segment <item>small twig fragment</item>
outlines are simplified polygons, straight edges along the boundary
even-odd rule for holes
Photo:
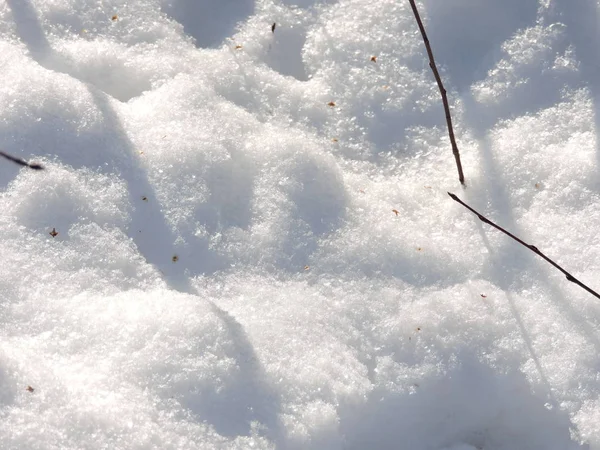
[[[474,214],[483,222],[497,229],[533,252],[545,260],[565,275],[568,281],[571,281],[587,291],[591,294],[600,299],[600,294],[593,290],[583,283],[574,277],[559,265],[544,254],[534,245],[528,244],[511,233],[493,222],[472,208],[461,200],[454,194],[448,192],[448,195],[454,200],[466,208]]]
[[[271,27],[272,34],[273,32],[274,34],[276,27],[277,24],[274,22]]]
[[[35,170],[43,170],[44,168],[42,165],[34,163],[29,163],[22,159],[11,155],[3,151],[0,151],[0,156],[1,156],[13,162],[22,166],[25,166]]]

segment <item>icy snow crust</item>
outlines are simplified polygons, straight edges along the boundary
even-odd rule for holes
[[[480,222],[446,195],[450,190],[558,261],[593,288],[600,289],[600,152],[596,130],[600,124],[598,6],[593,0],[429,0],[419,3],[451,100],[468,186],[464,191],[458,183],[439,98],[407,0],[7,0],[0,5],[0,149],[46,164],[46,172],[33,172],[2,161],[0,168],[0,439],[2,449],[487,449],[600,449],[600,303],[534,255]]]

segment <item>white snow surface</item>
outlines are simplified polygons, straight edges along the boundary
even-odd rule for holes
[[[0,149],[47,166],[45,171],[34,171],[0,160],[0,448],[5,449],[290,449],[531,450],[600,449],[600,302],[541,259],[482,222],[446,195],[448,190],[551,257],[592,288],[600,290],[600,86],[599,3],[595,0],[425,0],[418,3],[448,92],[467,185],[459,185],[440,98],[408,0],[6,0],[0,3]]]

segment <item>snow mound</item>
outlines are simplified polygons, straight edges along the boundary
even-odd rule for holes
[[[32,171],[3,161],[0,167],[0,442],[5,449],[343,449],[528,450],[600,449],[598,364],[600,311],[597,301],[539,258],[484,224],[449,198],[448,191],[543,251],[595,289],[600,278],[598,100],[597,4],[562,0],[419,2],[448,92],[467,181],[464,191],[458,183],[440,100],[408,2],[357,0],[201,0],[8,0],[0,5],[0,49],[4,57],[0,94],[0,149],[45,165],[45,171]]]

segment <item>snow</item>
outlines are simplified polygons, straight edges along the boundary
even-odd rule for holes
[[[417,450],[600,449],[600,303],[538,257],[485,224],[448,197],[447,190],[541,250],[594,289],[600,289],[600,145],[597,138],[600,116],[598,25],[600,4],[593,0],[463,0],[418,2],[448,92],[468,186],[459,185],[441,103],[408,0],[8,0],[0,5],[0,44],[3,78],[0,87],[0,149],[19,157],[45,164],[46,171],[32,171],[5,161],[0,164],[0,433],[2,449],[413,449]]]

